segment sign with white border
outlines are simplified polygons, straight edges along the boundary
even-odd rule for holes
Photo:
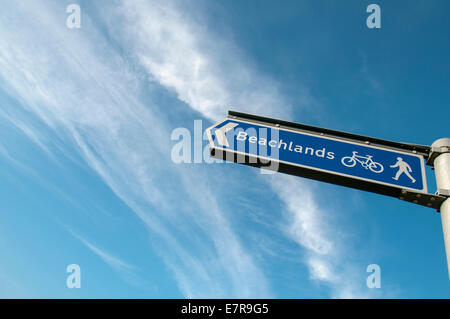
[[[228,118],[207,129],[211,149],[225,153],[245,156],[250,159],[281,164],[285,166],[302,168],[311,171],[307,177],[319,179],[314,177],[314,172],[335,176],[333,183],[340,184],[339,177],[344,177],[348,183],[344,185],[352,187],[348,182],[349,179],[401,189],[406,189],[427,193],[424,156],[394,149],[371,145],[335,137],[324,136],[317,133],[305,132],[292,128],[264,124],[247,120]]]

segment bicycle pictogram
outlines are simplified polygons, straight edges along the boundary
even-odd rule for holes
[[[352,156],[346,156],[341,159],[342,164],[346,166],[347,167],[354,167],[357,163],[358,161],[362,166],[363,168],[368,169],[373,172],[376,173],[381,173],[384,169],[384,167],[379,163],[372,160],[373,156],[372,155],[368,155],[364,156],[358,155],[357,156],[358,152],[354,151]]]

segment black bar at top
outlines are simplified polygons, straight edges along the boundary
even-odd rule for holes
[[[430,146],[396,142],[387,140],[359,135],[351,133],[318,127],[309,125],[292,122],[276,119],[245,113],[229,110],[228,115],[243,119],[247,119],[270,124],[276,124],[283,126],[326,135],[347,139],[364,143],[366,142],[399,150],[406,151],[413,153],[416,152],[424,156],[426,160],[429,155],[431,148]]]

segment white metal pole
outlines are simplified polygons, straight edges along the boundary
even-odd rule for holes
[[[434,165],[436,180],[438,191],[444,192],[443,191],[447,192],[447,196],[450,189],[450,138],[442,138],[432,143],[432,148],[441,149],[437,152],[441,153],[434,159]],[[449,280],[450,278],[450,197],[442,203],[440,209],[444,239],[446,253],[447,259],[447,263],[449,274]]]

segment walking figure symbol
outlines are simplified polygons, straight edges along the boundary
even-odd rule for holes
[[[405,162],[401,157],[397,157],[397,162],[393,165],[389,166],[392,168],[398,167],[398,170],[394,178],[393,176],[393,179],[397,181],[401,175],[403,173],[409,177],[411,179],[412,183],[415,183],[416,181],[410,174],[411,171],[412,173],[412,170],[408,163]]]

